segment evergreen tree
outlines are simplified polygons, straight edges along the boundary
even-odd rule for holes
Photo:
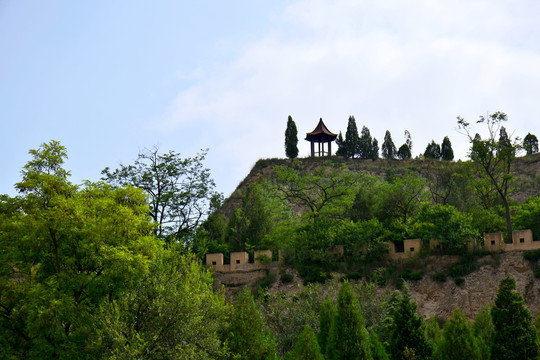
[[[375,160],[379,158],[379,151],[378,140],[375,138],[373,138],[372,147],[370,155],[370,159]]]
[[[433,316],[431,316],[428,321],[426,327],[426,337],[432,348],[432,349],[436,349],[440,341],[441,337],[441,331],[438,320]]]
[[[481,310],[476,316],[472,327],[473,333],[477,340],[480,353],[479,359],[484,360],[489,360],[491,357],[491,350],[493,343],[494,328],[491,316],[491,308],[488,306],[484,306]]]
[[[442,360],[470,360],[479,359],[480,353],[476,339],[473,335],[471,328],[471,326],[459,308],[454,311],[453,317],[446,322],[439,345],[436,350],[436,358]]]
[[[288,116],[287,127],[285,133],[285,152],[287,157],[292,159],[298,157],[298,150],[297,143],[298,145],[297,130],[296,125],[291,116]]]
[[[388,349],[393,359],[402,359],[405,355],[414,353],[416,360],[425,360],[431,358],[432,349],[425,335],[425,325],[423,319],[416,312],[416,303],[410,299],[409,290],[405,288],[399,303],[395,309],[393,319],[392,330]]]
[[[318,343],[313,330],[310,325],[305,325],[304,329],[299,336],[294,350],[287,354],[286,360],[302,360],[307,359],[320,360],[324,360],[324,358],[320,351]]]
[[[335,142],[338,146],[338,150],[336,151],[336,155],[339,156],[347,156],[346,147],[342,134],[341,130]]]
[[[441,158],[442,160],[451,161],[454,159],[454,154],[451,143],[448,137],[446,136],[445,136],[442,143],[441,150]]]
[[[359,141],[359,157],[362,159],[370,159],[372,158],[373,146],[373,142],[369,129],[365,126],[362,127],[361,135]]]
[[[244,287],[242,291],[238,294],[237,301],[234,306],[229,328],[228,339],[231,351],[242,359],[250,360],[267,359],[277,359],[276,341],[266,324],[256,303],[251,293],[247,287]]]
[[[373,360],[389,360],[389,358],[383,345],[379,340],[377,334],[373,331],[372,330],[369,334],[370,344],[370,350]]]
[[[525,137],[523,141],[523,147],[526,151],[526,155],[530,155],[538,152],[539,148],[538,144],[538,140],[536,136],[530,133],[528,133]]]
[[[429,159],[440,160],[441,158],[441,149],[439,144],[435,143],[434,139],[430,144],[428,144],[424,153],[424,158]]]
[[[358,131],[356,123],[354,116],[350,116],[348,120],[348,124],[346,132],[344,141],[346,156],[353,158],[359,153],[359,138]]]
[[[397,153],[396,148],[392,140],[391,133],[387,130],[385,134],[384,141],[381,148],[382,152],[382,157],[386,159],[393,159],[396,157]]]
[[[412,152],[412,141],[410,132],[407,130],[405,130],[404,135],[405,139],[405,143],[411,152]]]
[[[351,286],[348,282],[344,282],[341,286],[338,295],[338,300],[337,309],[330,332],[329,343],[327,344],[326,359],[337,360],[346,359],[350,360],[359,359],[371,359],[369,334],[365,327],[365,322],[354,294]]]
[[[335,316],[335,308],[334,304],[331,299],[327,298],[323,303],[319,315],[319,331],[317,335],[318,343],[320,347],[322,354],[326,355],[327,349],[328,341],[333,320]]]
[[[515,360],[536,359],[538,352],[538,344],[536,331],[532,323],[532,317],[529,311],[524,305],[523,297],[518,292],[514,291],[516,287],[515,280],[509,276],[501,280],[494,307],[491,310],[491,314],[495,332],[492,345],[491,358],[494,360]]]
[[[412,156],[409,146],[406,144],[404,144],[398,149],[397,154],[397,158],[402,160],[406,160],[411,158]]]

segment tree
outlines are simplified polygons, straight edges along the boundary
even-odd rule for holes
[[[331,327],[332,327],[332,322],[335,316],[335,308],[334,304],[330,298],[328,298],[322,303],[322,307],[319,314],[319,331],[317,335],[318,343],[320,347],[321,353],[325,355],[327,354],[327,350]]]
[[[385,159],[394,159],[396,156],[396,148],[392,140],[390,132],[387,130],[385,134],[384,141],[381,148],[382,152],[382,157]]]
[[[430,359],[432,350],[425,336],[425,325],[423,320],[416,312],[416,303],[411,301],[409,292],[406,287],[394,312],[393,317],[392,329],[390,338],[389,351],[393,359],[400,359],[413,351],[417,360]]]
[[[521,229],[531,229],[536,241],[540,240],[540,194],[539,196],[531,197],[525,201],[521,207],[518,210],[514,220],[517,227]]]
[[[359,138],[358,131],[356,123],[354,116],[349,116],[348,123],[344,141],[346,156],[352,158],[354,158],[359,152],[359,143],[360,139]]]
[[[265,323],[257,304],[248,288],[244,287],[237,297],[236,303],[234,306],[227,337],[229,342],[231,351],[236,354],[242,359],[250,360],[267,359],[277,359],[276,344],[275,339]]]
[[[512,174],[512,165],[516,151],[519,147],[516,141],[509,138],[502,124],[503,122],[507,121],[507,114],[500,112],[496,112],[486,117],[481,115],[477,123],[487,125],[488,135],[487,140],[482,140],[478,133],[473,137],[470,132],[470,124],[460,117],[458,117],[458,128],[469,138],[471,145],[470,157],[474,164],[479,179],[486,178],[493,187],[501,200],[505,210],[505,217],[507,230],[508,242],[512,240],[512,225],[509,200],[509,192],[513,177]],[[495,138],[498,131],[500,134],[499,141]]]
[[[379,151],[378,140],[375,138],[373,138],[372,147],[370,155],[370,159],[375,160],[379,158]]]
[[[342,135],[342,132],[340,131],[338,136],[336,140],[336,144],[338,145],[338,150],[336,151],[336,155],[338,156],[342,156],[346,157],[347,155],[346,147],[345,142]]]
[[[526,155],[530,155],[538,152],[539,148],[538,144],[538,140],[536,136],[530,133],[528,133],[525,137],[523,141],[523,147],[526,151]]]
[[[285,152],[287,157],[291,159],[298,157],[298,150],[297,143],[298,145],[297,130],[296,125],[291,116],[289,114],[288,118],[287,125],[285,133]]]
[[[448,137],[446,136],[445,136],[442,143],[441,148],[441,159],[447,161],[452,161],[454,158],[454,154],[451,143]]]
[[[529,311],[524,305],[523,297],[518,292],[514,291],[516,288],[515,280],[509,276],[501,280],[496,298],[495,303],[491,310],[491,314],[495,333],[492,346],[491,357],[494,360],[501,360],[536,359],[538,352],[538,342],[535,328],[532,324],[532,317]]]
[[[434,139],[432,142],[428,144],[424,153],[424,158],[428,159],[439,160],[441,159],[441,149],[439,144],[435,143]]]
[[[0,349],[7,345],[16,358],[32,359],[92,357],[99,355],[100,347],[89,346],[89,342],[100,329],[98,318],[103,304],[120,298],[140,277],[144,276],[159,244],[152,235],[153,226],[147,216],[148,207],[143,192],[132,187],[115,188],[103,183],[87,183],[79,188],[68,181],[69,173],[61,167],[67,155],[65,148],[55,140],[41,145],[39,149],[30,151],[32,158],[23,169],[21,182],[15,185],[23,195],[14,199],[4,199],[0,204],[0,295]]]
[[[464,360],[479,359],[480,357],[479,348],[476,339],[472,333],[471,326],[458,307],[454,312],[453,317],[445,323],[441,339],[439,344],[436,350],[437,358],[441,360]]]
[[[106,349],[102,358],[127,359],[164,359],[168,358],[189,359],[226,358],[228,349],[220,337],[227,325],[230,308],[225,299],[223,292],[213,292],[213,274],[190,255],[183,255],[177,245],[167,249],[161,249],[152,262],[148,273],[120,298],[103,306],[101,325],[102,331],[98,342]]]
[[[214,182],[211,178],[209,169],[203,168],[203,163],[207,153],[207,149],[192,158],[181,158],[180,154],[173,151],[160,155],[158,147],[139,154],[134,164],[125,166],[121,164],[119,168],[111,172],[109,168],[105,168],[102,172],[104,180],[116,186],[131,185],[142,189],[148,194],[150,207],[149,214],[156,224],[156,235],[161,238],[170,241],[174,239],[187,241],[197,227],[208,215],[212,198],[216,195]]]
[[[373,140],[370,134],[370,133],[369,129],[365,126],[362,127],[361,135],[359,141],[359,157],[362,159],[373,159]]]
[[[480,353],[479,359],[484,360],[489,360],[491,357],[491,350],[493,343],[494,328],[491,316],[491,308],[486,305],[477,314],[474,321],[472,329],[473,333],[477,340]]]
[[[339,290],[336,313],[332,325],[330,332],[330,337],[327,344],[326,358],[334,360],[343,359],[371,359],[369,334],[365,327],[365,322],[353,293],[351,285],[346,281],[341,286]]]
[[[403,144],[398,150],[396,155],[398,159],[405,160],[409,159],[412,157],[410,149],[407,144]]]
[[[324,358],[320,351],[318,343],[312,328],[308,325],[306,325],[303,331],[300,335],[298,339],[295,347],[293,351],[289,353],[286,357],[287,360],[302,360],[307,359],[320,360],[324,360]]]

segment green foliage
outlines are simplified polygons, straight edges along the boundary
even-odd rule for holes
[[[302,360],[306,359],[321,360],[325,360],[319,348],[316,337],[314,333],[312,328],[307,324],[304,329],[300,335],[298,339],[295,347],[293,351],[289,353],[286,357],[287,360]]]
[[[530,250],[523,252],[523,257],[525,260],[534,261],[538,261],[540,258],[540,249],[536,249],[538,250]]]
[[[411,151],[407,144],[403,144],[398,150],[396,155],[398,159],[405,160],[407,160],[411,158],[412,156]]]
[[[489,360],[491,357],[491,349],[493,345],[494,327],[491,316],[491,308],[486,305],[477,314],[474,322],[472,327],[473,333],[476,338],[478,345],[480,355],[478,359],[485,360]]]
[[[438,346],[441,340],[441,334],[442,336],[441,329],[439,323],[439,321],[433,316],[431,316],[428,321],[426,325],[426,338],[429,343],[431,348],[435,350]]]
[[[297,144],[298,142],[296,125],[291,116],[289,115],[288,117],[286,130],[285,133],[285,152],[287,157],[293,159],[298,156],[298,149]]]
[[[374,332],[370,332],[369,334],[370,346],[370,350],[373,360],[389,360],[389,358],[382,343],[380,342],[376,333]]]
[[[385,159],[392,159],[396,158],[397,153],[396,148],[392,140],[391,133],[387,130],[385,134],[384,140],[382,145],[381,148],[382,157]]]
[[[345,139],[343,143],[343,146],[346,157],[353,158],[359,154],[359,144],[360,140],[356,123],[354,116],[350,116],[348,120],[347,131],[346,129]]]
[[[448,320],[445,324],[441,338],[435,351],[435,358],[442,360],[462,360],[479,359],[480,355],[479,348],[476,339],[473,334],[471,326],[459,308],[454,311],[453,317]]]
[[[368,332],[365,327],[365,322],[357,303],[351,286],[348,282],[344,282],[341,286],[339,291],[336,312],[332,324],[325,354],[327,359],[337,360],[338,359],[372,359],[370,349],[370,341]]]
[[[248,288],[244,287],[242,291],[239,293],[234,306],[227,335],[229,345],[232,352],[238,355],[240,359],[252,360],[263,359],[277,359],[276,344],[276,340],[268,328],[262,316],[259,308]]]
[[[442,143],[441,148],[441,159],[447,161],[452,161],[454,158],[454,154],[451,143],[448,137],[446,136],[445,136]]]
[[[400,359],[413,350],[417,360],[428,359],[431,357],[432,348],[426,338],[425,333],[425,325],[423,320],[416,312],[416,303],[411,301],[409,292],[406,288],[399,302],[395,308],[393,316],[392,329],[390,338],[388,351],[394,359]]]
[[[423,271],[416,271],[414,272],[408,269],[402,271],[399,277],[405,280],[412,280],[414,281],[421,280],[423,276]]]
[[[439,160],[441,159],[441,148],[439,144],[435,143],[434,139],[432,142],[428,144],[425,150],[424,154],[424,158],[428,159]]]
[[[327,350],[329,338],[333,320],[334,319],[336,310],[334,304],[330,299],[326,299],[322,304],[319,316],[319,331],[317,335],[319,345],[322,353],[327,355]]]
[[[369,129],[365,126],[362,127],[361,135],[359,139],[359,157],[362,159],[370,159],[374,160],[378,158],[378,144],[376,139],[371,137]]]
[[[526,200],[523,204],[518,210],[514,218],[515,226],[519,229],[531,229],[535,240],[540,242],[540,195],[537,195]]]
[[[109,168],[105,168],[102,172],[104,176],[102,179],[116,186],[123,186],[130,185],[144,190],[148,196],[150,209],[148,213],[157,225],[155,234],[168,241],[175,239],[188,242],[199,224],[204,220],[209,213],[211,200],[217,195],[214,190],[215,184],[211,178],[209,169],[204,169],[203,164],[208,150],[204,151],[192,158],[181,158],[180,154],[173,151],[160,155],[158,147],[139,154],[133,165],[120,165],[120,168],[111,172]]]
[[[532,317],[529,311],[524,305],[523,297],[519,293],[515,291],[516,286],[515,281],[512,277],[508,276],[500,282],[495,304],[491,309],[491,313],[494,329],[494,334],[491,355],[493,360],[504,359],[508,360],[527,359],[536,359],[538,352],[538,341],[536,331],[532,324]]]
[[[537,153],[539,148],[538,145],[538,140],[536,136],[530,133],[529,133],[524,137],[522,146],[526,151],[526,155],[531,155]]]

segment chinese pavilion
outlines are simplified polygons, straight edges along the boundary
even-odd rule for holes
[[[331,143],[336,139],[337,135],[329,131],[323,122],[321,118],[316,128],[311,132],[306,134],[306,140],[311,142],[311,156],[331,156]],[[324,147],[324,143],[328,144],[328,149],[325,153]],[[318,151],[315,151],[315,143],[318,143]]]

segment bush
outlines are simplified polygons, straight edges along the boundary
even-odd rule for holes
[[[421,280],[423,276],[423,272],[421,271],[412,272],[411,270],[407,269],[403,271],[402,271],[400,275],[401,278],[404,279],[409,280],[413,280],[418,281],[416,280]]]
[[[458,277],[454,279],[455,284],[461,288],[465,281],[465,279],[461,277]]]
[[[540,259],[540,249],[536,249],[538,250],[532,250],[526,251],[523,253],[523,257],[525,260],[536,261]]]
[[[292,275],[289,274],[285,272],[283,272],[280,278],[283,283],[290,283],[293,279]]]
[[[445,282],[447,277],[445,273],[443,272],[439,272],[441,273],[437,273],[433,275],[432,274],[432,279],[438,282]]]

